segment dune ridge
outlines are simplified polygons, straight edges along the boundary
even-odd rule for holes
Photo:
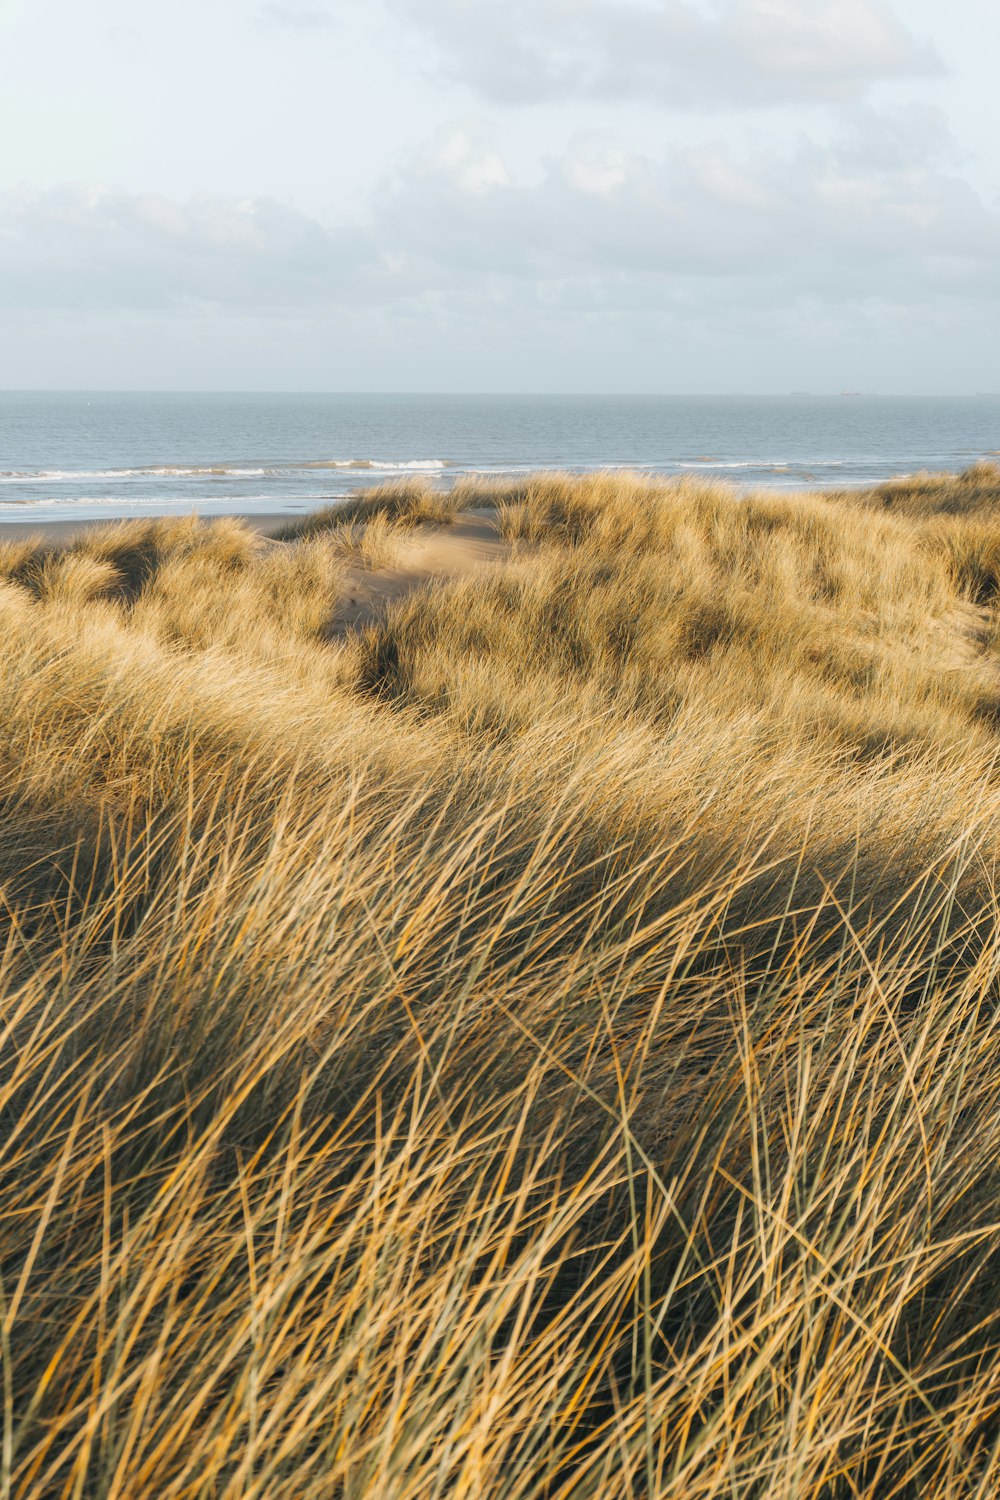
[[[693,479],[665,484],[625,474],[383,485],[266,538],[238,520],[122,522],[53,546],[29,537],[0,544],[0,1028],[0,1496],[133,1497],[684,1497],[987,1496],[1000,1491],[1000,1075],[996,864],[1000,807],[1000,468],[983,463],[957,476],[918,476],[860,493],[740,495]]]

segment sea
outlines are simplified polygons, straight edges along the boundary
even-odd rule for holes
[[[960,398],[903,398],[846,392],[836,396],[629,396],[190,393],[0,392],[0,520],[65,520],[169,514],[283,513],[301,514],[391,479],[422,474],[445,487],[464,474],[515,476],[531,471],[625,469],[663,478],[696,475],[746,488],[820,489],[870,485],[895,475],[961,469],[978,460],[1000,457],[1000,394]]]

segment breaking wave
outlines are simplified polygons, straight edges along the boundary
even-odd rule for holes
[[[375,459],[325,459],[321,460],[294,460],[266,466],[258,466],[251,463],[225,463],[205,465],[188,465],[184,464],[102,469],[0,470],[0,483],[14,484],[80,482],[124,482],[139,480],[216,477],[225,478],[264,478],[279,477],[303,470],[330,469],[362,470],[377,472],[439,472],[453,466],[446,460],[414,460],[398,462]]]

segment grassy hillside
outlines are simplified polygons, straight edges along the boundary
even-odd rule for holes
[[[1000,470],[980,465],[957,478],[904,480],[862,495],[749,497],[697,484],[658,487],[625,475],[380,489],[266,542],[235,521],[127,523],[65,548],[0,545],[0,1497],[554,1500],[607,1497],[989,1497],[1000,1493],[1000,1042],[996,870],[1000,805]],[[497,536],[498,560],[423,574],[412,558],[460,512]]]

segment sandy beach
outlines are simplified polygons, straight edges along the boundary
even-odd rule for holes
[[[78,521],[45,519],[18,521],[0,520],[0,543],[33,539],[53,545],[62,545],[86,533],[119,524],[124,520],[153,520],[162,518],[152,514],[144,517],[112,517]],[[262,534],[271,535],[298,518],[296,514],[278,512],[262,513],[234,512],[234,516]],[[219,517],[204,517],[206,523]]]

